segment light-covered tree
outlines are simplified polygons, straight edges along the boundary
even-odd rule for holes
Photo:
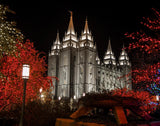
[[[49,91],[51,84],[52,86],[52,81],[51,77],[47,77],[46,74],[46,70],[47,65],[45,61],[45,56],[44,56],[36,50],[35,49],[33,43],[32,43],[28,40],[23,44],[19,42],[21,44],[17,44],[17,51],[15,55],[20,55],[18,56],[6,56],[2,58],[1,58],[0,62],[1,66],[0,65],[0,70],[4,76],[0,79],[0,111],[5,109],[6,108],[11,107],[15,104],[20,104],[22,103],[23,89],[23,82],[24,84],[22,77],[22,68],[23,64],[29,64],[30,66],[30,74],[28,82],[27,80],[26,93],[26,103],[33,100],[37,99],[40,95],[40,89],[43,89],[43,91]]]
[[[7,14],[10,13],[15,14],[15,12],[10,10],[7,6],[1,5],[0,6],[0,58],[5,55],[15,55],[15,52],[17,52],[17,48],[16,44],[18,43],[17,39],[18,40],[22,42],[23,38],[23,34],[16,28],[16,23],[13,21],[11,21],[7,20]]]
[[[157,70],[160,69],[160,26],[160,12],[157,10],[153,8],[152,9],[153,13],[154,14],[149,17],[143,17],[142,20],[141,24],[144,26],[144,29],[136,32],[130,33],[126,33],[125,35],[129,38],[131,39],[132,43],[129,44],[128,49],[131,52],[133,61],[132,69],[133,84],[135,85],[136,89],[142,89],[140,88],[146,89],[146,87],[150,87],[151,84],[156,83],[159,88],[159,84],[160,78],[154,76],[157,74]]]

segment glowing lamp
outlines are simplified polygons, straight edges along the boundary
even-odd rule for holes
[[[156,100],[159,101],[159,95],[156,95]]]
[[[42,94],[41,97],[42,98],[45,96]]]
[[[24,64],[22,70],[22,78],[25,79],[29,79],[30,67],[28,64]]]
[[[29,79],[30,67],[28,64],[23,64],[22,71],[22,79],[24,79],[24,85],[23,98],[22,107],[22,111],[20,119],[19,126],[23,126],[24,112],[25,106],[25,102],[26,88],[27,80]]]
[[[41,93],[43,89],[41,87],[39,91],[41,92],[39,93]]]

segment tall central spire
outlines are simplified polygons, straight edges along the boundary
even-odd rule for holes
[[[84,33],[89,33],[88,23],[87,18],[86,18],[84,30]]]
[[[70,15],[70,20],[68,28],[67,34],[71,34],[75,35],[74,27],[73,24],[73,20],[72,15],[73,15],[72,11],[69,11],[71,16]]]
[[[72,11],[68,11],[70,12],[70,19],[68,28],[67,33],[66,32],[63,40],[63,48],[65,48],[71,46],[75,48],[77,47],[76,41],[77,42],[78,42],[77,37],[77,35],[74,30],[73,20],[73,16],[72,18],[73,14]]]

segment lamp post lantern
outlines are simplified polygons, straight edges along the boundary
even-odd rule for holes
[[[27,80],[29,79],[30,66],[28,64],[24,64],[22,70],[22,79]]]
[[[159,101],[159,95],[156,95],[156,100]]]
[[[22,70],[22,78],[24,81],[24,85],[23,98],[22,108],[20,120],[19,126],[23,126],[23,119],[24,115],[25,103],[26,87],[26,85],[28,78],[29,80],[30,66],[28,64],[24,64]]]

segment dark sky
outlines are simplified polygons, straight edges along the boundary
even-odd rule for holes
[[[75,30],[79,36],[84,28],[85,20],[87,16],[89,28],[93,35],[94,39],[97,44],[100,55],[103,55],[107,48],[109,35],[111,39],[112,48],[116,55],[119,55],[119,52],[122,47],[124,41],[126,46],[124,33],[128,32],[132,32],[136,31],[141,28],[140,22],[143,16],[147,16],[151,14],[151,9],[152,7],[156,8],[160,10],[160,0],[143,0],[135,1],[130,0],[124,1],[120,0],[114,1],[116,0],[104,1],[97,0],[87,1],[82,1],[74,0],[74,2],[67,0],[65,2],[61,2],[58,0],[48,1],[50,0],[2,0],[2,2],[9,6],[9,7],[17,13],[14,17],[18,27],[26,37],[35,43],[36,49],[45,52],[48,56],[48,52],[53,42],[56,38],[56,33],[58,29],[60,36],[61,41],[64,35],[67,30],[69,22],[70,15],[68,11],[70,10],[73,11],[73,21]]]

